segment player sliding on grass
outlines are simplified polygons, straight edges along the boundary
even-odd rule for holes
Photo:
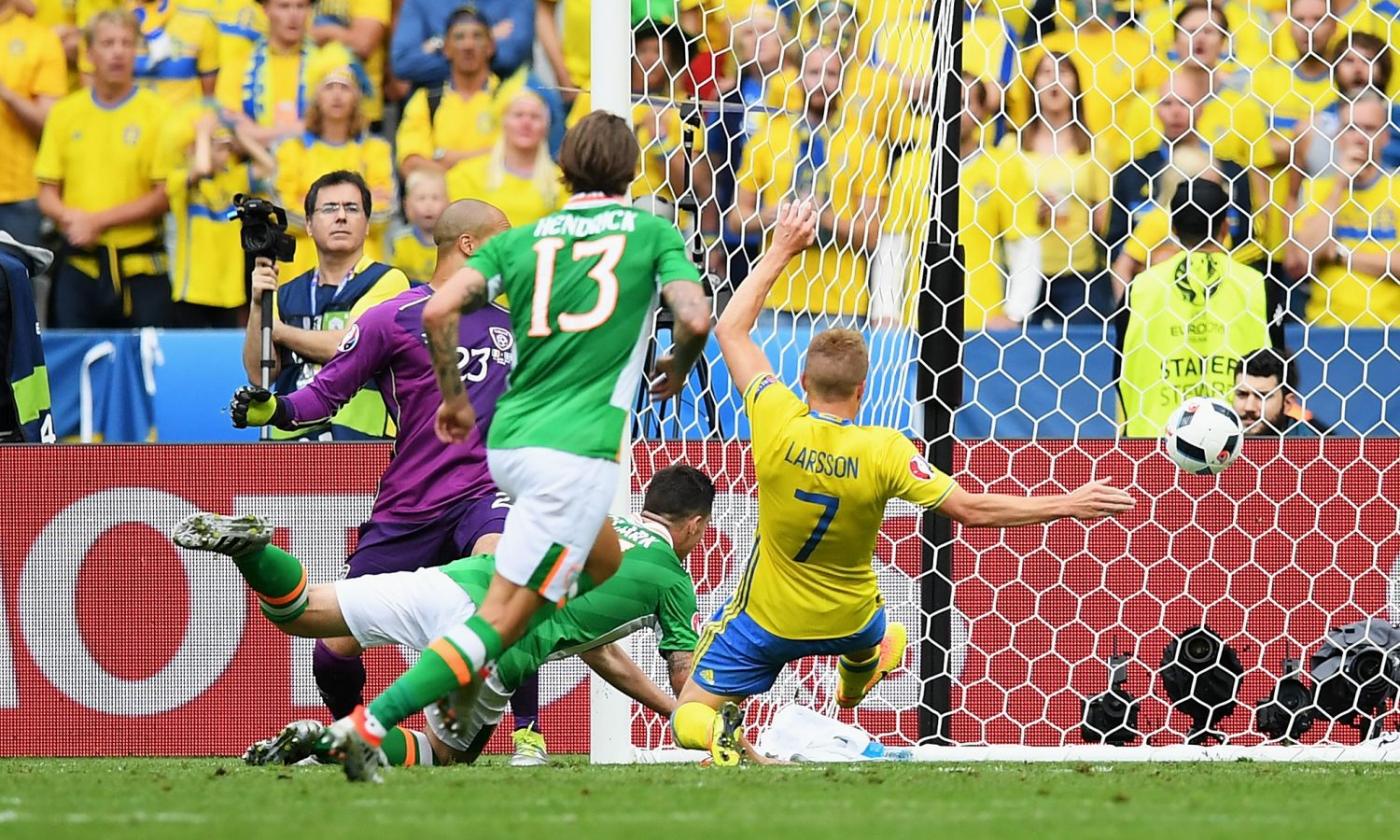
[[[436,429],[442,440],[465,441],[476,425],[475,412],[458,373],[457,333],[461,313],[480,309],[502,292],[508,295],[518,358],[506,392],[500,399],[487,441],[490,474],[513,501],[496,554],[496,573],[478,613],[430,644],[419,661],[369,705],[334,723],[328,732],[351,780],[365,778],[381,738],[399,721],[462,685],[477,691],[490,665],[520,636],[531,616],[549,601],[559,603],[606,580],[617,568],[622,552],[606,515],[619,483],[618,457],[640,373],[658,292],[675,315],[675,351],[657,360],[651,392],[659,400],[677,395],[709,332],[709,305],[677,229],[659,218],[619,203],[635,176],[639,151],[634,135],[621,118],[601,112],[588,115],[567,134],[558,161],[573,197],[562,211],[493,238],[425,305],[423,320],[443,400]]]
[[[515,358],[508,314],[498,306],[488,306],[462,319],[454,342],[459,356],[458,374],[481,413],[478,431],[465,446],[447,445],[434,435],[440,397],[430,357],[423,340],[422,311],[428,299],[492,237],[510,228],[500,209],[475,199],[451,202],[435,224],[436,266],[430,285],[416,287],[367,310],[350,329],[334,357],[306,385],[283,397],[250,385],[237,390],[231,405],[236,427],[271,425],[288,430],[317,425],[362,393],[360,388],[377,380],[397,429],[392,457],[381,481],[370,519],[361,527],[357,549],[346,559],[346,577],[417,569],[446,563],[467,555],[494,552],[509,506],[487,472],[485,435]],[[335,718],[344,717],[362,703],[366,672],[353,638],[329,638],[316,641],[312,667],[321,696]],[[517,764],[540,764],[548,760],[543,735],[530,729],[516,730]],[[527,715],[538,705],[528,686],[516,706]]]
[[[692,623],[696,608],[695,589],[682,561],[699,542],[710,520],[715,487],[704,472],[679,464],[658,471],[647,486],[641,516],[612,518],[626,558],[617,574],[552,614],[537,613],[524,637],[503,656],[469,712],[455,721],[438,706],[428,706],[428,734],[393,727],[382,740],[383,757],[391,764],[473,761],[494,729],[512,692],[549,659],[592,651],[584,659],[623,692],[662,715],[670,715],[675,704],[619,650],[607,644],[648,625],[660,630],[658,649],[668,664],[673,691],[679,691],[689,672],[696,639]],[[258,599],[265,616],[287,635],[320,638],[349,635],[363,648],[400,643],[421,650],[472,616],[483,601],[497,565],[490,555],[471,556],[439,567],[345,579],[328,584],[306,585],[306,570],[297,559],[269,542],[275,524],[252,515],[235,519],[202,512],[186,519],[171,534],[179,546],[228,554]],[[320,726],[297,722],[268,744],[256,763],[291,762],[310,755]],[[376,749],[375,760],[364,765],[364,778],[378,781],[380,760]]]
[[[670,722],[680,747],[709,750],[717,766],[738,764],[741,745],[739,702],[769,689],[787,663],[811,655],[839,655],[837,701],[844,708],[856,707],[878,681],[901,663],[907,643],[905,627],[888,622],[871,559],[888,500],[898,498],[939,512],[965,525],[1001,527],[1044,522],[1063,517],[1089,519],[1116,514],[1134,507],[1133,497],[1103,481],[1091,482],[1068,494],[1032,497],[968,493],[928,464],[909,440],[893,429],[856,424],[868,368],[868,353],[861,334],[852,330],[830,329],[812,338],[800,382],[808,397],[805,403],[775,378],[769,360],[749,335],[769,290],[789,262],[814,240],[818,215],[809,201],[780,208],[770,248],[732,298],[715,331],[733,382],[743,386],[744,405],[751,424],[752,451],[758,486],[759,523],[756,550],[737,590],[703,629],[694,668]]]

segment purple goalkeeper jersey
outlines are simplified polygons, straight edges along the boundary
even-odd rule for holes
[[[390,463],[382,477],[370,519],[389,522],[424,522],[438,517],[462,499],[483,497],[498,492],[488,471],[485,441],[499,396],[505,391],[515,358],[515,346],[507,312],[494,304],[461,317],[457,363],[478,422],[465,444],[443,444],[435,435],[435,420],[442,398],[436,382],[422,325],[422,311],[433,290],[420,285],[367,310],[349,329],[336,355],[302,388],[281,398],[296,426],[320,424],[354,396],[364,384],[374,379],[397,428]]]

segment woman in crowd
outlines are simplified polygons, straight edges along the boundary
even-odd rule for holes
[[[501,209],[513,227],[529,224],[561,207],[568,197],[560,181],[561,173],[550,157],[548,143],[550,121],[548,108],[542,99],[530,89],[522,89],[507,105],[503,115],[502,130],[491,152],[459,163],[448,172],[447,181],[449,200],[473,198],[487,202]]]
[[[1030,316],[1031,322],[1075,322],[1100,323],[1112,313],[1112,294],[1104,269],[1104,246],[1095,232],[1106,226],[1109,194],[1109,174],[1091,152],[1091,139],[1082,116],[1082,90],[1078,71],[1067,55],[1048,51],[1037,65],[1032,79],[1033,99],[1032,116],[1015,139],[1007,140],[1024,159],[1033,183],[1041,229],[1041,258],[1046,287],[1040,306]]]
[[[318,51],[307,68],[307,85],[315,93],[307,108],[305,133],[282,142],[277,149],[277,191],[298,241],[296,258],[285,277],[292,277],[315,266],[315,248],[306,232],[302,210],[307,190],[317,177],[333,170],[350,170],[364,177],[372,192],[374,209],[365,255],[377,260],[384,259],[384,233],[393,209],[394,190],[392,153],[387,140],[366,133],[367,123],[360,104],[369,85],[361,64],[343,47],[335,43]]]

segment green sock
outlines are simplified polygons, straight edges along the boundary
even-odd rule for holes
[[[394,727],[404,719],[462,686],[479,679],[481,670],[499,656],[503,648],[500,634],[479,616],[474,615],[463,625],[436,640],[423,650],[419,661],[406,671],[369,705],[369,713],[385,728]]]
[[[396,726],[388,731],[380,746],[391,766],[430,766],[434,764],[434,755],[426,735],[422,732]]]
[[[282,624],[298,618],[307,609],[307,573],[299,560],[276,546],[270,544],[264,547],[234,558],[233,561],[248,585],[258,597],[263,614],[272,622]]]

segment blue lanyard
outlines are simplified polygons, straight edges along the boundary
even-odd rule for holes
[[[310,307],[309,311],[312,315],[313,320],[324,315],[324,311],[318,311],[317,303],[319,283],[319,268],[313,272],[309,289]],[[357,272],[353,267],[350,272],[335,289],[326,305],[326,312],[336,303],[342,291],[351,283]]]

